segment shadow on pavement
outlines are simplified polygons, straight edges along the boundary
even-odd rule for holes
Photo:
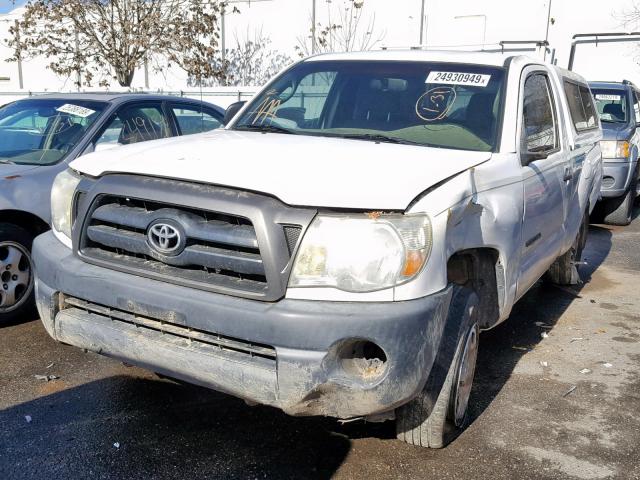
[[[581,289],[589,283],[594,272],[605,260],[611,249],[611,230],[591,224],[587,243],[581,259],[587,263],[579,268],[583,284],[569,287],[551,285],[540,281],[516,303],[508,320],[495,328],[483,333],[480,338],[480,349],[470,407],[471,422],[477,419],[499,393],[511,375],[517,363],[526,352],[534,348],[542,339],[542,331],[550,331],[575,298],[580,296]],[[537,326],[535,322],[542,322],[550,327],[545,329]]]
[[[126,376],[116,376],[67,389],[0,411],[0,478],[46,478],[67,479],[86,478],[133,479],[162,478],[323,479],[331,478],[350,451],[350,441],[342,435],[330,431],[335,422],[313,419],[292,418],[274,409],[263,407],[250,408],[241,400],[197,387]]]

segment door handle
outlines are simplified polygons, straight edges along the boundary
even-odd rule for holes
[[[566,166],[564,169],[564,173],[563,178],[564,181],[568,181],[572,179],[573,175],[573,171],[571,167],[570,166]]]

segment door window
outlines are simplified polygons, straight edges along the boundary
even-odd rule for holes
[[[222,127],[222,120],[218,115],[214,116],[212,112],[204,110],[202,107],[191,105],[173,105],[172,110],[174,114],[181,134],[186,135],[201,133],[216,129]]]
[[[639,98],[638,93],[639,92],[635,91],[633,93],[633,99],[634,105],[633,105],[635,116],[636,123],[640,123],[640,102]]]
[[[568,103],[571,117],[576,130],[579,132],[597,127],[596,115],[597,115],[596,109],[593,103],[591,92],[587,86],[577,84],[569,81],[564,81],[564,88]]]
[[[164,138],[171,136],[171,130],[169,129],[167,120],[160,105],[135,105],[122,107],[110,122],[102,134],[96,142],[96,146],[106,144],[117,144],[124,145]]]
[[[557,124],[554,111],[554,104],[547,77],[542,74],[534,74],[526,79],[524,87],[523,126],[523,150],[527,153],[541,155],[548,154],[559,147]]]
[[[587,86],[580,85],[579,88],[581,98],[584,112],[585,113],[586,129],[591,129],[597,127],[596,115],[597,115],[596,110],[593,103],[593,98],[590,90]]]

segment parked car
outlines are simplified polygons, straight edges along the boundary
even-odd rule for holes
[[[33,274],[30,256],[31,245],[34,237],[49,229],[51,186],[56,175],[68,168],[69,162],[88,153],[143,141],[207,131],[222,126],[224,111],[215,105],[189,99],[156,95],[115,93],[111,94],[73,94],[40,96],[14,102],[0,108],[0,273],[0,323],[23,317],[33,310]]]
[[[628,225],[632,219],[634,202],[640,192],[638,155],[640,143],[638,128],[640,120],[640,91],[633,83],[626,81],[620,83],[616,82],[589,82],[594,95],[603,130],[603,140],[601,144],[603,160],[602,204],[598,211],[601,220],[614,225]]]
[[[489,329],[507,319],[515,302],[545,274],[552,283],[569,284],[579,281],[577,267],[586,238],[588,217],[599,196],[601,178],[600,127],[587,85],[580,76],[530,58],[448,52],[384,51],[317,56],[300,62],[278,76],[236,114],[228,128],[187,139],[173,139],[85,156],[57,177],[52,196],[53,230],[34,241],[37,302],[44,326],[54,339],[258,403],[277,407],[292,415],[320,415],[376,421],[396,419],[398,437],[408,443],[440,448],[465,427],[481,329]],[[580,98],[588,125],[570,112],[565,91],[570,84],[587,93]]]

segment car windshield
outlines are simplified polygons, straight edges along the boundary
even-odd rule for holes
[[[263,93],[256,97],[234,125],[233,129],[347,138],[381,142],[402,143],[464,150],[495,151],[501,107],[504,70],[500,68],[467,64],[396,61],[320,61],[314,60],[301,63],[291,68],[271,83]]]
[[[106,107],[107,103],[76,100],[30,99],[15,102],[0,108],[0,163],[10,163],[32,165],[48,165],[58,163],[69,151],[73,149]]]
[[[601,121],[607,123],[627,123],[628,119],[627,112],[628,111],[625,92],[621,90],[609,89],[591,89],[595,99],[599,116]]]

